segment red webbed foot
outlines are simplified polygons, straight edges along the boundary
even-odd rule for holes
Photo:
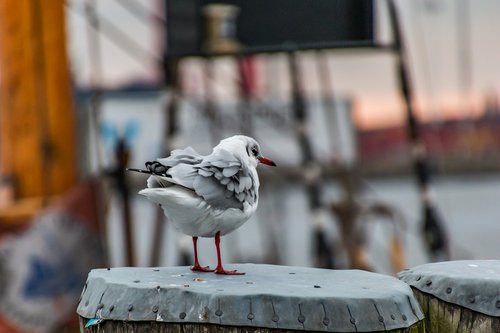
[[[217,267],[215,270],[216,275],[217,274],[226,275],[245,275],[245,273],[243,272],[239,272],[236,270],[226,270],[221,267]]]
[[[193,271],[200,272],[214,272],[214,269],[212,269],[208,266],[201,266],[198,264],[197,266],[195,263],[195,265],[191,267],[192,272]]]

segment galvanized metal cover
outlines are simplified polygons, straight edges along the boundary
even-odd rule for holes
[[[500,260],[464,260],[426,264],[399,273],[398,277],[411,286],[421,291],[432,295],[444,301],[451,303],[491,316],[500,317]]]
[[[358,270],[330,270],[296,267],[248,264],[238,264],[227,267],[247,273],[242,276],[224,276],[211,273],[194,273],[187,267],[95,269],[91,271],[81,297],[77,312],[81,317],[113,320],[211,323],[233,326],[248,326],[305,330],[356,332],[389,330],[409,327],[424,318],[421,310],[408,285],[392,277]]]

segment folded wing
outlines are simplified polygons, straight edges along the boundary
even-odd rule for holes
[[[254,177],[250,171],[235,155],[228,151],[221,149],[216,151],[212,154],[204,157],[198,154],[191,147],[181,150],[174,150],[168,158],[160,159],[156,162],[151,162],[154,168],[165,173],[152,175],[148,181],[148,187],[165,187],[165,182],[178,185],[190,189],[205,200],[208,204],[215,208],[223,210],[230,208],[234,208],[243,210],[243,204],[245,201],[252,205],[257,201],[257,190],[255,186],[256,183]]]

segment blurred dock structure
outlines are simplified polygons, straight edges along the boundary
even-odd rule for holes
[[[405,236],[410,236],[419,249],[424,243],[420,226],[423,217],[436,217],[428,195],[430,166],[425,159],[433,154],[422,149],[435,139],[416,120],[401,35],[399,41],[379,44],[373,37],[373,1],[350,2],[315,0],[314,15],[306,15],[311,0],[289,9],[312,24],[297,24],[297,17],[276,14],[269,6],[289,6],[289,0],[239,2],[241,6],[215,6],[211,1],[169,0],[166,4],[191,13],[166,19],[164,14],[146,10],[139,2],[119,1],[118,6],[166,30],[169,45],[163,58],[142,48],[97,10],[97,1],[33,2],[0,1],[0,114],[0,230],[2,237],[0,268],[8,282],[3,285],[15,302],[1,297],[1,325],[8,321],[30,328],[40,323],[48,331],[65,324],[64,312],[45,315],[48,308],[37,304],[52,302],[70,310],[85,268],[106,261],[99,244],[101,238],[108,242],[103,246],[116,254],[108,261],[116,265],[141,265],[178,264],[189,259],[189,252],[172,250],[181,242],[161,213],[134,196],[145,180],[124,174],[124,166],[165,155],[178,146],[194,145],[202,152],[223,137],[240,132],[257,137],[268,154],[285,162],[277,171],[261,172],[262,183],[260,208],[255,223],[228,237],[232,260],[377,270],[382,257],[388,265],[381,270],[394,274],[407,264]],[[421,192],[416,196],[407,178],[387,185],[392,200],[412,213],[405,217],[384,195],[365,199],[372,186],[363,177],[364,161],[358,158],[357,146],[371,140],[377,133],[355,134],[353,116],[356,100],[334,94],[336,78],[329,68],[329,54],[339,51],[370,55],[381,51],[395,58],[400,77],[401,94],[407,106],[407,127],[396,130],[401,139],[406,171],[416,166]],[[140,65],[151,64],[166,77],[160,91],[141,91],[133,86],[118,98],[119,93],[104,90],[101,38],[106,38]],[[73,108],[64,29],[64,9],[83,18],[88,28],[91,91],[77,112]],[[497,177],[476,183],[489,195],[464,208],[476,194],[473,190],[459,200],[453,184],[444,189],[453,193],[453,204],[436,198],[435,203],[458,207],[444,215],[454,217],[453,233],[463,238],[478,235],[479,225],[495,229],[493,211]],[[113,186],[108,223],[99,225],[98,213],[111,186],[99,187],[102,183]],[[200,96],[188,96],[188,72],[193,68],[201,73],[193,84],[202,86]],[[496,140],[497,122],[483,125],[493,128],[477,137],[478,145]],[[487,243],[483,238],[497,235],[491,232],[480,237],[477,247],[494,254],[496,239]],[[275,29],[255,24],[256,13],[267,13],[267,21],[288,29]],[[322,89],[319,98],[307,84],[304,73],[313,74]],[[498,118],[498,103],[493,101],[486,107],[484,122]],[[244,40],[253,32],[247,28],[260,29],[256,40]],[[312,35],[302,37],[296,29],[311,28]],[[372,222],[381,222],[387,228],[373,232]],[[258,88],[260,74],[267,76],[267,86]],[[211,36],[204,35],[206,21],[210,21]],[[98,177],[80,184],[81,175]],[[349,25],[347,11],[359,27]],[[187,32],[197,35],[185,45]],[[76,126],[83,132],[76,145]],[[416,260],[429,261],[429,252]],[[140,130],[147,133],[137,145]],[[329,12],[342,13],[336,21]],[[252,242],[240,242],[241,234]],[[439,228],[427,228],[432,231],[439,236]],[[430,250],[443,250],[431,243]],[[465,256],[475,253],[465,247]],[[392,6],[392,19],[398,15]]]
[[[283,43],[271,48],[254,47],[245,42],[232,43],[241,36],[229,29],[232,41],[219,50],[214,45],[208,50],[200,33],[204,30],[203,15],[208,12],[185,1],[171,1],[171,13],[183,6],[191,14],[201,14],[184,19],[180,16],[170,18],[167,28],[171,52],[166,54],[164,69],[166,91],[140,91],[140,82],[128,86],[121,92],[103,91],[102,109],[107,109],[101,123],[107,130],[94,129],[95,139],[102,139],[101,144],[106,148],[101,156],[109,163],[112,153],[109,133],[102,133],[114,126],[115,137],[139,130],[148,132],[139,145],[126,138],[133,147],[129,162],[138,167],[142,161],[167,154],[171,148],[192,145],[204,153],[222,137],[238,133],[245,133],[256,136],[263,143],[264,149],[281,160],[279,172],[272,173],[262,170],[261,177],[272,189],[266,194],[266,185],[261,189],[274,205],[286,205],[285,200],[273,200],[273,196],[291,193],[290,187],[280,185],[290,183],[297,184],[304,189],[319,179],[327,184],[319,189],[321,208],[312,214],[303,214],[300,219],[322,226],[314,241],[307,241],[304,246],[309,250],[316,247],[325,249],[320,240],[325,238],[335,252],[342,252],[337,235],[339,212],[344,219],[363,219],[365,224],[374,219],[389,221],[387,232],[396,249],[400,247],[407,249],[405,237],[417,238],[419,231],[416,225],[427,212],[423,208],[419,214],[408,213],[403,214],[393,207],[380,207],[386,198],[378,197],[374,203],[363,199],[372,194],[367,181],[361,175],[387,176],[391,175],[404,176],[412,173],[412,148],[407,139],[408,127],[397,128],[396,149],[376,132],[351,130],[352,114],[356,109],[357,100],[335,94],[336,82],[335,72],[328,71],[330,57],[337,51],[369,57],[380,52],[396,60],[394,43],[377,44],[366,40],[350,43],[336,42],[331,44]],[[304,127],[298,126],[293,113],[290,73],[287,63],[290,53],[297,58],[300,85],[308,84],[303,89],[307,130],[312,149],[313,161],[307,165],[306,172],[301,161],[302,152],[298,138]],[[235,260],[251,260],[277,263],[284,259],[278,244],[289,240],[277,240],[281,230],[288,228],[287,223],[258,223],[267,256],[261,256],[257,250],[247,259],[242,251],[235,251]],[[139,235],[135,242],[144,243],[151,229],[155,238],[167,237],[170,241],[162,242],[160,238],[150,242],[152,255],[145,255],[144,250],[138,249],[138,262],[154,264],[159,262],[178,263],[175,255],[160,255],[160,245],[177,241],[166,234],[170,229],[167,223],[155,223],[156,227],[149,225],[148,217],[147,227],[133,228]],[[239,28],[250,8],[217,11],[214,23]],[[112,39],[116,34],[104,24],[99,32],[117,45],[129,56],[137,60],[141,54],[150,61],[157,61],[155,57],[141,51],[129,52],[123,38]],[[178,46],[184,30],[200,37],[190,41],[191,52],[184,53]],[[382,142],[383,152],[369,161],[364,158],[371,141]],[[277,221],[279,215],[272,206],[259,219],[264,221]],[[417,124],[425,147],[429,146],[428,125]],[[128,180],[133,195],[145,180],[132,177]],[[442,154],[431,149],[427,154],[441,165]],[[414,190],[412,181],[401,180],[399,190],[405,186]],[[330,195],[331,187],[338,188],[336,184],[342,184],[341,194]],[[354,237],[363,246],[371,240],[362,235]],[[401,217],[411,219],[410,229],[405,229]],[[140,199],[134,198],[136,208],[144,213]],[[354,138],[356,142],[344,144],[341,137]],[[105,15],[96,11],[97,18],[106,23]],[[298,256],[297,262],[311,264],[302,256]],[[321,95],[315,94],[315,86],[320,84]],[[439,206],[446,205],[446,199],[437,199]],[[289,233],[301,234],[293,222],[294,227]],[[165,19],[154,18],[155,23],[165,24]],[[131,216],[142,219],[142,214],[132,212]],[[369,250],[353,255],[362,258]],[[445,212],[447,219],[458,214]],[[357,145],[361,147],[360,159],[356,151]],[[156,213],[156,220],[163,221],[163,217]],[[122,230],[116,227],[113,238]],[[396,260],[401,268],[405,260]],[[348,121],[338,121],[339,114]],[[188,250],[183,256],[189,261]],[[402,204],[403,211],[410,206]],[[119,215],[114,213],[112,219],[117,219]],[[342,262],[333,265],[345,267]],[[152,121],[142,121],[149,116]],[[313,233],[309,228],[300,229]],[[397,159],[393,164],[390,156]],[[306,201],[315,201],[307,196]],[[266,203],[260,202],[263,210]],[[459,161],[456,165],[466,166]],[[365,208],[373,203],[372,209]],[[327,77],[319,79],[320,74]]]
[[[500,169],[500,118],[497,113],[489,113],[485,105],[484,116],[476,118],[431,122],[421,125],[422,138],[434,163],[432,167],[440,174],[471,175],[475,173],[497,173]],[[397,175],[403,176],[408,174],[410,169],[405,128],[401,126],[387,128],[358,131],[359,150],[362,161],[363,173],[369,177],[393,177]]]
[[[309,30],[293,24],[293,15],[284,15],[274,22],[270,3],[261,2],[250,5],[244,2],[227,6],[174,0],[166,2],[166,51],[163,65],[166,93],[161,126],[155,125],[161,132],[155,155],[149,153],[148,158],[166,155],[172,148],[191,144],[198,138],[204,137],[201,148],[213,145],[225,135],[243,133],[255,136],[261,141],[269,141],[274,145],[263,144],[265,150],[283,154],[288,163],[274,174],[262,174],[262,178],[276,184],[293,182],[306,189],[312,218],[316,266],[334,267],[335,247],[329,232],[332,214],[342,232],[341,243],[348,247],[348,260],[351,267],[369,268],[365,258],[363,228],[361,220],[377,214],[394,225],[391,252],[396,272],[405,265],[400,228],[401,216],[391,206],[379,201],[373,208],[368,207],[371,203],[359,203],[362,186],[352,114],[352,104],[333,95],[334,76],[328,69],[327,53],[339,50],[372,53],[382,52],[397,55],[400,73],[406,70],[397,24],[393,26],[395,41],[388,43],[378,43],[374,33],[372,0],[354,4],[341,2],[317,1],[314,10],[303,13],[305,2],[298,3],[290,11],[300,12],[304,20],[327,19],[319,12],[343,12],[345,20],[339,20],[336,26],[315,23]],[[280,97],[256,95],[256,79],[252,66],[261,59],[284,63],[285,82],[279,82],[279,86],[289,86]],[[305,61],[313,62],[321,80],[323,115],[311,110],[311,99],[304,84]],[[198,64],[203,95],[191,99],[184,90],[186,70],[194,63]],[[158,264],[165,224],[159,212],[155,219],[150,264]],[[337,179],[344,192],[340,201],[332,203],[325,199],[320,182]],[[99,33],[118,36],[116,29],[105,28],[96,12],[87,5],[88,20]],[[279,253],[276,249],[277,227],[266,226],[271,254],[266,260],[275,263],[280,262]],[[409,125],[416,145],[421,146],[411,100],[407,100]],[[422,202],[424,216],[434,216],[428,199]],[[126,136],[128,125],[121,129],[113,129],[115,138]],[[412,90],[407,74],[402,82],[404,94]],[[99,159],[107,159],[101,147],[110,142],[97,142]],[[258,9],[263,25],[255,23],[250,14]],[[195,121],[191,112],[185,112],[186,108],[195,109],[203,121]],[[126,235],[127,250],[134,244],[129,230]],[[232,90],[222,101],[220,89]],[[119,191],[126,192],[121,200],[127,208],[128,190]],[[123,36],[114,40],[125,49]],[[278,26],[289,26],[294,28],[283,32]],[[390,17],[393,22],[398,14],[392,9]],[[327,143],[318,149],[318,143],[327,139]],[[122,216],[134,216],[125,209]],[[420,166],[426,155],[419,154]],[[429,177],[420,172],[427,184]],[[99,129],[93,128],[93,132],[99,137]],[[225,81],[222,86],[217,86],[218,81]],[[131,221],[125,223],[130,231]],[[328,33],[323,31],[325,26],[329,27]],[[350,26],[349,20],[357,23]],[[437,234],[441,228],[434,228]]]
[[[314,7],[308,8],[303,1],[290,8],[290,12],[278,17],[273,16],[270,5],[263,2],[250,5],[243,2],[230,5],[207,4],[204,8],[200,4],[175,1],[167,2],[167,48],[165,56],[167,82],[170,77],[178,78],[179,74],[171,71],[174,66],[178,69],[182,59],[195,57],[207,59],[207,65],[211,67],[212,59],[224,57],[236,57],[241,64],[260,54],[283,53],[287,64],[290,89],[290,107],[292,111],[292,126],[299,149],[301,176],[299,180],[307,189],[309,204],[315,226],[316,258],[325,268],[334,267],[332,252],[333,248],[326,239],[323,215],[330,213],[322,201],[320,188],[321,170],[312,150],[312,135],[309,131],[305,88],[302,82],[303,75],[299,60],[301,51],[333,50],[338,49],[348,50],[352,49],[391,52],[396,56],[396,69],[401,97],[405,103],[408,135],[415,173],[420,193],[423,219],[422,230],[430,255],[434,258],[449,258],[447,239],[443,225],[431,194],[431,180],[428,156],[422,141],[414,108],[413,91],[406,58],[406,52],[397,10],[393,1],[388,1],[388,10],[392,39],[390,43],[381,43],[376,40],[373,23],[373,3],[369,1],[360,2],[355,5],[345,2],[316,2]],[[345,192],[343,201],[332,206],[342,230],[342,243],[346,246],[350,265],[368,268],[361,249],[363,241],[359,233],[360,210],[355,203],[359,188],[356,184],[360,182],[356,164],[340,160],[336,167],[341,171],[341,177],[349,180],[340,182]],[[399,265],[404,265],[401,242],[395,237],[392,256]],[[342,20],[334,20],[335,24],[317,23],[318,20],[325,20],[327,16],[321,14],[320,9],[328,13],[343,13]],[[316,23],[305,30],[303,25],[294,25],[294,11],[301,11],[303,20],[312,20]],[[252,120],[245,116],[249,112],[243,112],[240,116],[246,125],[243,129],[253,129]],[[248,88],[252,83],[240,69],[240,85]],[[322,84],[332,83],[327,71],[319,69]],[[258,8],[260,14],[257,18],[249,15]],[[329,28],[329,33],[317,30],[318,26]],[[179,21],[177,13],[185,13],[183,19]],[[213,98],[206,90],[207,102]],[[285,32],[279,28],[283,26],[291,27]],[[191,39],[184,39],[187,30]],[[331,99],[331,89],[325,95]],[[352,125],[349,136],[354,137]],[[383,210],[390,211],[390,207],[386,205]],[[211,116],[208,121],[214,121],[215,117]],[[350,126],[345,122],[341,127]],[[204,28],[209,32],[203,35]],[[202,26],[208,23],[208,28]]]

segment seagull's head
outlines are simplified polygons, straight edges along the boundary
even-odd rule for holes
[[[271,166],[276,166],[275,162],[270,159],[265,157],[262,155],[260,146],[256,140],[250,137],[241,135],[237,135],[221,140],[216,148],[221,148],[230,151],[239,157],[243,161],[247,162],[247,164],[255,168],[260,163],[265,164]]]

